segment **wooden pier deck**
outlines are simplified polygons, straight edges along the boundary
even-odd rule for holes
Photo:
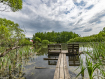
[[[67,63],[66,56],[66,52],[63,53],[63,52],[59,54],[58,62],[57,63],[54,75],[54,78],[52,79],[70,79],[70,75],[69,75]]]
[[[79,55],[83,53],[79,51],[79,44],[68,44],[67,46],[68,50],[62,50],[61,44],[50,44],[52,45],[48,45],[48,55],[52,55],[50,54],[54,55],[52,54],[56,55],[60,55],[59,56],[56,67],[54,75],[54,78],[52,79],[71,79],[69,74],[67,62],[66,57],[66,55],[71,56],[72,55],[76,56],[74,55]],[[69,59],[70,61],[70,56]],[[75,63],[74,61],[73,64]],[[79,61],[78,64],[79,66]],[[71,63],[70,64],[71,66]]]

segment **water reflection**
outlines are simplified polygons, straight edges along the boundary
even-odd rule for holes
[[[57,64],[57,60],[48,60],[48,65],[56,65]]]
[[[76,56],[68,56],[67,55],[68,59],[69,66],[79,66],[80,64],[80,62],[79,55],[74,55]],[[43,58],[43,60],[48,60],[48,65],[57,65],[57,60],[58,62],[59,55],[55,56],[57,55],[49,55],[48,53],[48,58]]]
[[[56,65],[59,57],[58,55],[56,56],[48,54],[48,58],[43,58],[44,60],[48,60],[48,65]]]
[[[68,56],[69,67],[70,66],[79,66],[80,64],[79,55],[74,55],[76,56]]]

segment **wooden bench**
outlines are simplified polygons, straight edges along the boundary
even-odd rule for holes
[[[68,44],[68,53],[71,54],[79,54],[79,44]]]
[[[61,53],[61,44],[49,44],[48,47],[48,53]]]

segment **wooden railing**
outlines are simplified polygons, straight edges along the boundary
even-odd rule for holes
[[[49,44],[48,47],[48,53],[57,52],[61,53],[61,44]]]
[[[78,54],[79,52],[79,44],[68,44],[68,53],[71,54]]]

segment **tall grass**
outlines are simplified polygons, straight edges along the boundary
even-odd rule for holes
[[[18,51],[14,50],[10,51],[11,52],[5,55],[5,56],[0,58],[0,73],[1,77],[6,77],[10,76],[8,77],[13,79],[15,78],[19,79],[17,77],[17,75],[21,75],[24,73],[22,73],[22,69],[21,69],[23,66],[23,60],[26,61],[25,58],[28,57],[26,58],[30,59],[28,58],[34,54],[34,48],[32,49],[30,49],[30,46],[26,46],[28,47],[24,47],[17,50]],[[19,73],[17,72],[19,69]],[[22,76],[18,76],[20,77]]]
[[[80,73],[83,74],[83,72],[87,69],[89,77],[89,79],[93,79],[97,77],[98,79],[101,78],[101,79],[105,79],[105,67],[104,69],[105,63],[105,43],[99,43],[101,42],[97,43],[93,43],[89,44],[92,46],[89,46],[93,48],[93,50],[90,54],[89,50],[86,51],[86,63],[85,61],[86,66],[80,65],[81,71],[78,75],[76,76],[80,75]],[[98,75],[93,74],[97,71],[97,72],[101,72],[96,74]]]

